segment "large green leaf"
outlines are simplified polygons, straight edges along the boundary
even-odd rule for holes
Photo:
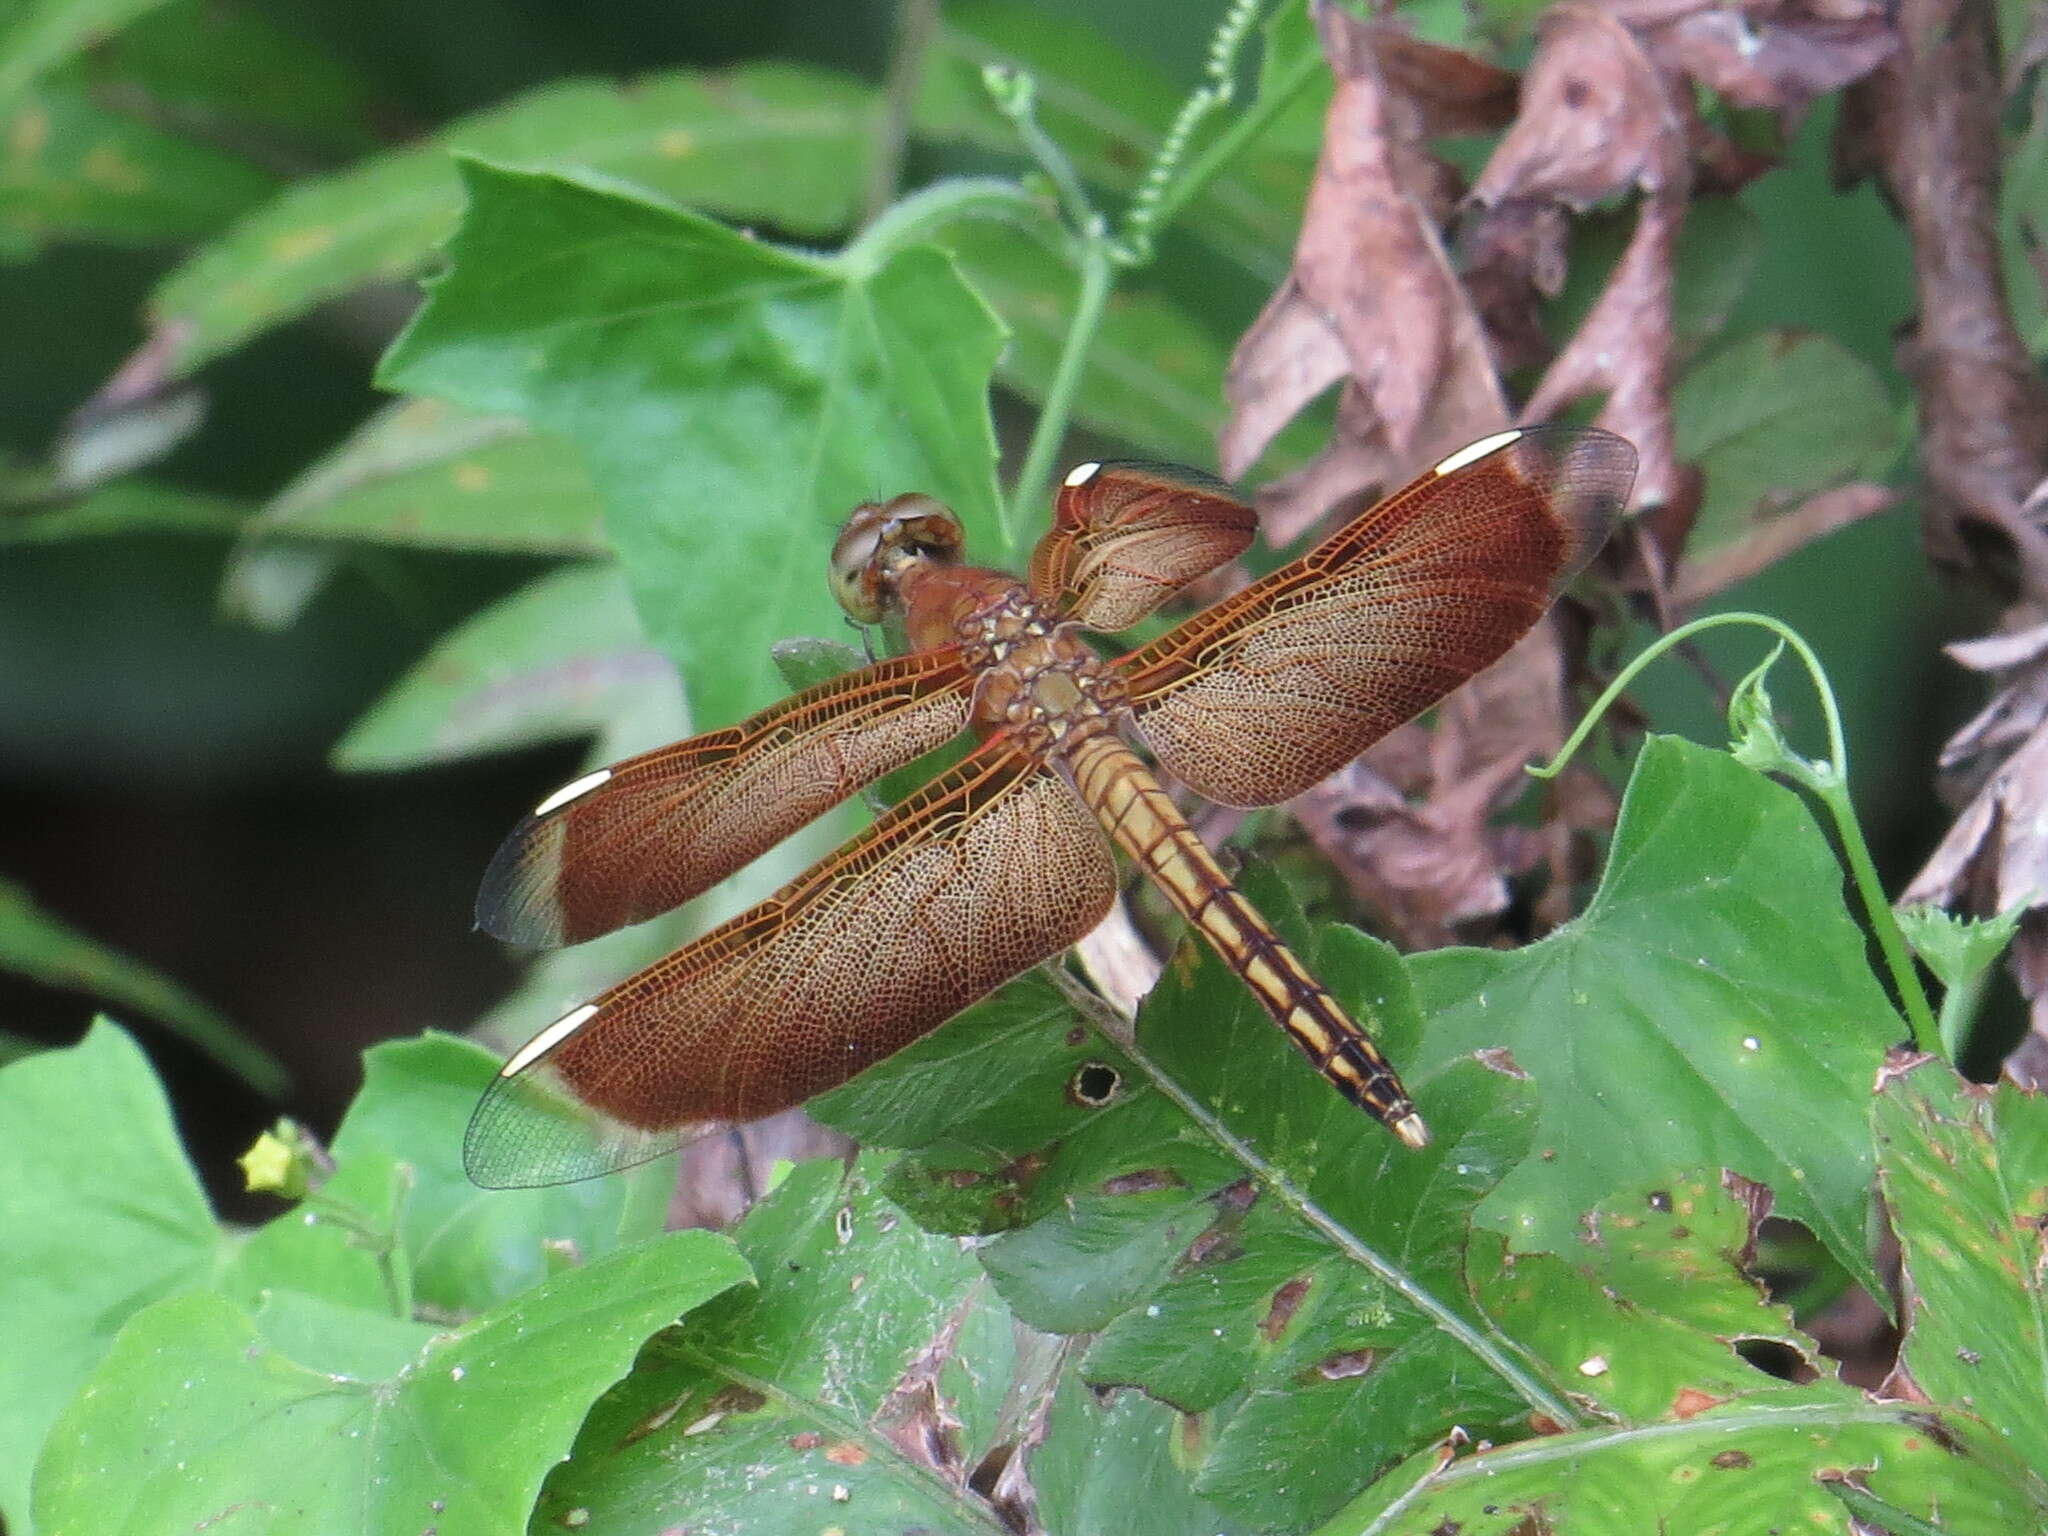
[[[1780,1211],[1809,1225],[1849,1271],[1882,1296],[1864,1240],[1873,1157],[1862,1121],[1869,1084],[1885,1050],[1905,1032],[1868,966],[1863,935],[1842,904],[1842,875],[1826,840],[1796,796],[1718,752],[1659,736],[1646,743],[1625,797],[1602,885],[1584,915],[1545,940],[1517,951],[1445,950],[1418,956],[1412,964],[1431,1024],[1420,1053],[1425,1066],[1443,1065],[1480,1051],[1505,1050],[1534,1080],[1542,1108],[1534,1156],[1505,1178],[1480,1209],[1480,1222],[1507,1235],[1514,1248],[1568,1252],[1582,1219],[1602,1201],[1621,1169],[1721,1166],[1772,1188]]]
[[[241,1033],[224,1017],[170,977],[87,936],[40,907],[27,890],[0,879],[0,968],[28,977],[44,985],[81,992],[118,1009],[161,1021],[182,1037],[267,1096],[282,1094],[290,1079],[283,1065],[274,1054]]]
[[[1740,539],[1752,526],[1818,492],[1854,479],[1878,477],[1890,467],[1899,449],[1899,419],[1877,371],[1827,336],[1767,331],[1738,341],[1690,367],[1677,384],[1673,401],[1679,455],[1702,468],[1706,495],[1686,549],[1693,559]]]
[[[205,1283],[222,1253],[221,1239],[203,1193],[178,1145],[167,1104],[142,1054],[120,1030],[102,1021],[75,1048],[41,1053],[0,1069],[0,1225],[6,1256],[0,1264],[0,1510],[10,1530],[27,1534],[30,1470],[51,1424],[133,1314],[157,1300]]]
[[[58,239],[137,244],[188,240],[207,235],[275,190],[276,177],[223,150],[105,108],[74,84],[52,83],[31,89],[0,108],[0,139],[8,148],[0,158],[0,243],[29,250]]]
[[[1882,1189],[1901,1245],[1907,1333],[1900,1358],[1913,1381],[1934,1403],[1976,1417],[2026,1472],[2039,1522],[2048,1521],[2048,1267],[2048,1102],[2007,1082],[1988,1088],[1963,1083],[1944,1063],[1930,1060],[1887,1080],[1873,1107]]]
[[[319,302],[369,282],[395,280],[419,272],[454,225],[462,204],[454,157],[469,155],[538,166],[580,167],[625,178],[687,204],[816,236],[850,221],[873,146],[874,97],[867,88],[827,71],[762,63],[719,74],[679,72],[639,80],[629,89],[596,82],[559,82],[447,128],[425,143],[375,157],[336,175],[300,182],[170,273],[151,300],[152,322],[171,339],[170,368],[183,373]]]
[[[610,761],[686,735],[686,714],[673,667],[643,636],[616,566],[587,563],[549,574],[493,605],[438,640],[416,666],[365,714],[334,749],[334,765],[344,770],[393,769],[447,761],[552,740],[595,736],[597,759]]]
[[[1006,1529],[965,1481],[995,1441],[1019,1346],[1013,1328],[971,1256],[956,1241],[920,1232],[875,1191],[879,1165],[870,1157],[849,1172],[834,1161],[800,1165],[737,1227],[733,1238],[758,1278],[758,1291],[732,1297],[657,1338],[632,1374],[594,1409],[569,1459],[546,1486],[536,1523],[604,1535],[671,1532],[680,1515],[705,1528],[752,1532],[920,1530],[993,1536]]]
[[[646,1338],[676,1316],[747,1280],[749,1270],[724,1237],[701,1231],[670,1234],[562,1273],[462,1328],[425,1339],[413,1325],[365,1327],[342,1309],[292,1302],[281,1317],[253,1319],[220,1296],[201,1294],[164,1301],[135,1318],[56,1427],[36,1474],[36,1514],[45,1531],[145,1533],[240,1528],[275,1533],[434,1530],[442,1536],[496,1536],[523,1528],[541,1479],[567,1449],[591,1400],[625,1371]]]
[[[841,627],[822,573],[837,522],[859,501],[915,488],[938,496],[962,515],[974,547],[1004,555],[986,391],[1002,336],[996,320],[940,251],[915,245],[876,263],[859,247],[825,258],[775,248],[708,220],[568,178],[467,165],[472,206],[449,250],[455,265],[385,363],[387,383],[456,399],[478,411],[514,411],[577,442],[605,504],[606,524],[649,632],[683,667],[696,723],[712,727],[754,710],[782,693],[768,650],[777,639]]]
[[[606,554],[596,494],[572,445],[535,434],[516,416],[478,416],[438,399],[397,401],[376,414],[270,501],[245,527],[252,542],[276,538],[511,553]]]

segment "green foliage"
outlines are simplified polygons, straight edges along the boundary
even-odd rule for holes
[[[1840,903],[1841,870],[1799,798],[1717,753],[1673,739],[1652,739],[1632,776],[1601,889],[1580,921],[1521,951],[1445,950],[1417,957],[1413,968],[1432,1024],[1421,1059],[1431,1065],[1477,1049],[1506,1048],[1544,1091],[1540,1150],[1490,1197],[1480,1220],[1518,1242],[1552,1249],[1565,1243],[1621,1167],[1721,1165],[1772,1187],[1784,1212],[1808,1224],[1850,1271],[1880,1290],[1866,1250],[1864,1210],[1873,1154],[1854,1114],[1883,1050],[1906,1033],[1868,966],[1863,935]]]
[[[868,1150],[790,1169],[729,1236],[661,1232],[672,1163],[567,1188],[483,1194],[460,1173],[461,1132],[496,1058],[442,1034],[378,1046],[327,1160],[301,1145],[287,1205],[252,1229],[216,1217],[139,1051],[113,1026],[0,1068],[0,1515],[11,1532],[672,1530],[1137,1533],[1731,1530],[2023,1531],[2048,1519],[2048,1326],[2040,1264],[2048,1135],[2041,1099],[1886,1052],[1932,1032],[1852,815],[1832,694],[1828,756],[1797,756],[1775,722],[1763,664],[1734,690],[1731,754],[1652,735],[1633,766],[1600,883],[1580,916],[1537,944],[1402,956],[1349,927],[1310,925],[1277,875],[1252,863],[1242,884],[1403,1068],[1436,1140],[1410,1153],[1330,1092],[1213,955],[1183,945],[1132,1023],[1053,970],[1030,974],[812,1106]],[[438,615],[332,751],[338,769],[394,771],[567,739],[603,761],[737,716],[859,662],[820,577],[832,533],[851,503],[916,487],[952,503],[981,558],[1016,560],[1046,509],[1019,495],[1077,427],[1140,454],[1210,462],[1235,339],[1285,272],[1331,89],[1305,7],[1277,4],[1204,78],[1244,94],[1211,118],[1187,110],[1195,53],[1134,49],[1068,10],[1010,0],[949,4],[904,95],[820,67],[772,63],[537,85],[393,146],[366,76],[255,12],[143,0],[28,0],[0,13],[0,236],[17,255],[54,241],[194,245],[149,287],[145,385],[239,368],[316,310],[338,335],[375,328],[377,286],[430,274],[429,297],[381,366],[398,399],[222,489],[129,478],[62,501],[50,469],[7,463],[0,543],[27,551],[169,535],[217,552],[230,611],[291,627],[352,568],[427,587],[457,557],[508,562],[489,599]],[[1692,554],[1721,554],[1806,496],[1893,474],[1902,442],[1884,287],[1812,271],[1834,210],[1771,191],[1694,200],[1676,251],[1673,335],[1678,449],[1704,478]],[[1752,1271],[1762,1209],[1796,1220],[1878,1298],[1873,1179],[1900,1240],[1905,1401],[1848,1387]],[[0,963],[166,1022],[260,1083],[275,1066],[174,983],[83,937],[0,885]],[[815,830],[687,914],[540,961],[477,1031],[515,1040],[807,862]],[[1925,915],[1899,920],[1940,981],[1949,1048],[2012,928]],[[1614,209],[1578,222],[1553,321],[1584,314],[1633,227]],[[1524,48],[1537,6],[1410,6],[1419,36]],[[2004,232],[2018,280],[2047,154],[2038,121],[2017,146]],[[1280,434],[1258,478],[1304,465],[1324,444],[1313,418]],[[1018,400],[1039,408],[1021,475],[998,452]],[[888,203],[898,160],[932,180]],[[1801,1364],[1798,1384],[1765,1372],[1758,1347]],[[1827,326],[1799,306],[1827,283]]]
[[[431,142],[377,157],[337,175],[300,183],[224,233],[166,277],[151,299],[153,320],[176,340],[172,366],[187,371],[315,304],[367,282],[415,275],[454,226],[463,201],[454,159],[465,156],[536,166],[569,165],[624,178],[668,196],[742,218],[767,219],[802,234],[822,234],[845,224],[862,174],[870,96],[850,83],[817,72],[765,65],[724,77],[683,73],[641,81],[631,92],[596,83],[562,83],[450,127]]]
[[[767,650],[778,637],[826,629],[838,618],[815,561],[848,508],[884,487],[918,484],[957,510],[975,547],[1000,555],[1007,546],[994,479],[995,446],[985,398],[1002,330],[943,254],[927,246],[820,257],[772,247],[709,220],[569,178],[507,171],[469,162],[470,212],[450,250],[453,267],[387,361],[384,375],[396,387],[451,396],[478,411],[516,411],[576,441],[607,504],[607,535],[620,554],[651,636],[685,666],[700,724],[725,722],[763,706],[781,692]]]

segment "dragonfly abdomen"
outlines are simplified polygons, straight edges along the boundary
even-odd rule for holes
[[[1368,1110],[1408,1146],[1425,1146],[1429,1133],[1395,1072],[1370,1038],[1319,983],[1229,879],[1144,762],[1119,737],[1104,731],[1074,743],[1062,756],[1078,790],[1115,843],[1142,867],[1186,920],[1196,927],[1311,1062],[1346,1098]]]

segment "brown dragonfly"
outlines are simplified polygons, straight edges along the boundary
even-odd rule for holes
[[[1268,806],[1303,792],[1498,658],[1531,628],[1623,513],[1637,458],[1627,441],[1599,430],[1537,427],[1502,432],[1453,454],[1310,551],[1120,658],[1107,661],[1081,631],[1118,632],[1249,546],[1256,519],[1226,485],[1194,471],[1134,462],[1084,463],[1066,477],[1026,580],[961,562],[961,525],[933,498],[912,494],[855,509],[831,553],[834,593],[857,622],[899,621],[910,651],[810,688],[743,722],[588,773],[550,795],[508,837],[477,900],[479,926],[522,946],[568,945],[653,917],[691,899],[876,779],[971,731],[979,743],[961,760],[777,894],[559,1018],[511,1056],[482,1097],[465,1137],[465,1166],[480,1186],[519,1187],[573,1181],[655,1157],[707,1128],[766,1116],[842,1083],[1083,936],[1107,914],[1119,889],[1112,844],[1144,870],[1335,1088],[1416,1148],[1429,1134],[1397,1075],[1367,1035],[1234,887],[1133,743],[1193,791],[1229,806]]]

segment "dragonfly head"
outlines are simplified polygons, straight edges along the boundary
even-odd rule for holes
[[[831,584],[836,600],[858,623],[879,623],[890,605],[902,571],[918,561],[957,562],[964,543],[963,529],[956,516],[944,504],[924,494],[905,494],[881,503],[863,503],[852,512],[836,541],[831,556]]]

